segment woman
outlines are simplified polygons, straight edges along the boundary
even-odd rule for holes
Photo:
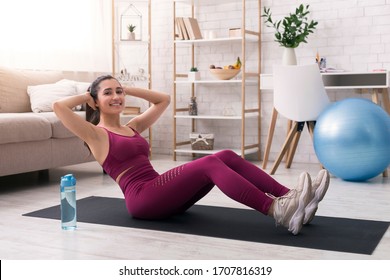
[[[227,150],[192,161],[172,169],[160,175],[154,170],[149,159],[149,144],[140,134],[158,120],[170,103],[170,97],[163,93],[144,89],[123,87],[114,77],[107,75],[98,78],[92,83],[88,92],[58,101],[53,104],[54,111],[65,126],[85,142],[97,161],[104,169],[119,185],[124,195],[129,213],[134,217],[144,219],[161,219],[185,211],[203,197],[216,185],[229,197],[275,219],[276,223],[284,226],[295,235],[299,233],[303,224],[311,221],[329,185],[329,174],[325,170],[321,171],[312,185],[310,176],[305,172],[300,175],[297,188],[291,190],[280,184],[260,169],[231,151]],[[120,115],[125,106],[125,95],[129,95],[149,101],[151,106],[143,113],[135,117],[125,125],[120,124]],[[94,111],[91,122],[85,120],[73,112],[72,108],[86,102]]]

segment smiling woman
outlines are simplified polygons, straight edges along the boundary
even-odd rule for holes
[[[111,66],[111,5],[111,1],[95,0],[85,0],[81,1],[75,0],[38,0],[34,1],[26,0],[0,1],[0,33],[2,37],[0,48],[0,60],[3,66],[22,68],[88,71],[109,71]]]

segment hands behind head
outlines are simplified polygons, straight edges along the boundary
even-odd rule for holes
[[[86,103],[94,110],[98,109],[97,108],[96,103],[92,96],[91,96],[89,91],[88,90],[85,94],[85,95],[87,98]]]

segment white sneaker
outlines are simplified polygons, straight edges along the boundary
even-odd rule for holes
[[[304,219],[303,224],[309,224],[312,220],[313,219],[318,208],[318,205],[325,195],[329,186],[330,178],[329,172],[327,170],[323,169],[318,173],[318,174],[312,184],[312,195],[311,200],[305,209],[305,215]]]
[[[282,225],[288,228],[289,231],[296,235],[298,234],[302,227],[305,214],[305,209],[309,202],[312,196],[311,191],[311,179],[308,173],[305,172],[300,175],[298,185],[296,189],[292,189],[285,195],[280,197],[276,197],[272,195],[267,193],[268,196],[274,199],[274,203],[273,216],[276,222],[276,225]]]

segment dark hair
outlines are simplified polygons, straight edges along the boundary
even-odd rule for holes
[[[100,84],[101,82],[107,80],[114,79],[116,80],[113,76],[109,75],[102,75],[104,76],[100,76],[94,80],[88,89],[92,98],[93,98],[95,102],[98,98],[98,92],[100,88]],[[100,112],[99,107],[95,110],[91,108],[87,103],[86,106],[86,120],[92,123],[92,124],[97,125],[100,121]]]

